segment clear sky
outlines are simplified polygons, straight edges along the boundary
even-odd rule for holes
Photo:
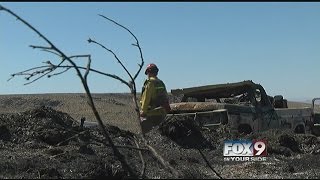
[[[320,2],[314,2],[175,2],[56,2],[31,2],[27,3],[17,2],[1,2],[0,4],[13,11],[34,26],[58,47],[68,55],[85,54],[92,54],[92,67],[107,73],[118,75],[126,80],[130,79],[111,54],[97,46],[86,43],[89,38],[96,40],[114,51],[133,74],[137,71],[140,61],[138,49],[130,44],[136,42],[126,31],[98,16],[100,14],[111,18],[130,29],[137,37],[141,45],[145,61],[145,66],[149,63],[156,63],[160,69],[158,77],[164,81],[168,90],[187,87],[250,80],[263,85],[269,95],[276,95],[281,94],[288,99],[295,99],[320,97]],[[34,83],[24,86],[25,80],[20,76],[8,81],[10,74],[41,65],[43,61],[60,62],[57,58],[48,53],[32,49],[28,45],[47,45],[44,41],[20,22],[5,12],[0,12],[0,46],[1,52],[0,69],[0,94],[70,93],[84,93],[82,85],[74,70],[52,78],[44,78]],[[89,77],[89,85],[93,93],[106,93],[129,92],[128,87],[114,79],[91,73]],[[139,92],[146,77],[142,71],[136,81]],[[80,64],[86,60],[80,59],[76,62]]]

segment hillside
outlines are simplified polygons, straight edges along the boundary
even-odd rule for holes
[[[53,109],[67,113],[73,118],[79,122],[82,117],[86,117],[86,121],[96,121],[91,109],[87,103],[87,98],[85,94],[71,93],[73,94],[63,93],[60,94],[30,94],[8,95],[0,95],[0,113],[15,113],[22,112],[43,106],[51,107]],[[102,119],[108,124],[116,126],[120,128],[134,132],[138,132],[138,128],[136,122],[137,115],[135,111],[135,107],[132,98],[131,94],[127,93],[109,93],[105,94],[93,94],[94,102],[99,113]],[[173,97],[169,101],[174,102]],[[138,93],[138,98],[140,96]]]
[[[13,95],[0,95],[0,113],[14,113],[21,112],[35,108],[40,107],[44,105],[53,108],[53,109],[67,113],[73,118],[78,121],[83,117],[85,117],[87,121],[96,121],[93,114],[87,103],[87,99],[85,94],[75,94],[45,94]],[[107,94],[93,94],[94,100],[99,113],[104,121],[111,125],[117,126],[120,128],[134,132],[138,132],[138,128],[136,124],[136,113],[134,110],[134,106],[131,95],[128,93],[109,93]],[[306,103],[294,102],[288,102],[288,108],[298,107],[296,108],[305,107],[311,107],[311,104]],[[170,100],[171,102],[175,101],[172,97]]]

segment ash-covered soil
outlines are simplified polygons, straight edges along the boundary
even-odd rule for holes
[[[39,178],[43,179],[56,178],[104,178],[108,177],[127,178],[132,178],[114,154],[98,127],[80,127],[79,119],[72,117],[67,110],[62,112],[59,108],[65,107],[71,107],[71,103],[76,103],[76,98],[69,98],[70,102],[61,100],[57,95],[54,99],[47,96],[22,96],[1,96],[1,111],[8,110],[0,114],[0,178]],[[294,134],[290,131],[278,130],[270,130],[262,133],[245,135],[241,134],[231,134],[226,126],[221,126],[216,129],[202,129],[195,125],[192,119],[183,119],[174,118],[168,119],[146,135],[145,139],[163,158],[167,162],[180,174],[180,178],[214,179],[219,178],[249,178],[253,179],[260,178],[320,178],[320,138],[309,134]],[[140,175],[142,164],[138,150],[131,147],[136,147],[134,137],[136,137],[140,145],[146,166],[144,178],[176,178],[167,167],[162,165],[147,148],[140,137],[130,127],[135,122],[134,115],[128,117],[131,106],[130,102],[130,96],[115,95],[111,96],[95,96],[97,102],[107,111],[104,122],[109,133],[120,151],[136,174]],[[223,141],[236,139],[266,139],[268,155],[266,162],[239,162],[223,161]],[[109,121],[110,117],[125,119],[124,128],[114,126],[114,121]],[[74,104],[73,109],[78,110],[87,106],[84,99],[82,104]],[[85,117],[90,108],[83,112],[77,112],[78,117]],[[112,114],[112,110],[124,113],[123,117],[116,113]],[[18,110],[8,112],[9,107],[18,108]],[[81,95],[75,95],[81,99]],[[9,99],[14,97],[19,99]],[[115,107],[119,109],[111,109]]]

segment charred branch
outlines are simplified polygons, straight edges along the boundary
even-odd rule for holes
[[[49,64],[51,65],[42,66],[31,68],[30,69],[19,72],[12,74],[8,81],[15,77],[15,76],[22,75],[22,76],[25,75],[25,76],[33,73],[32,72],[32,71],[38,69],[47,69],[51,68],[60,69],[68,69],[64,71],[66,71],[72,68],[73,68],[73,66],[67,65],[59,65]],[[92,72],[102,75],[118,80],[128,86],[130,86],[127,82],[118,76],[117,75],[105,73],[101,71],[95,69],[89,68],[89,71]],[[79,69],[83,70],[87,70],[87,67],[77,66],[75,66]],[[62,74],[64,72],[60,72],[60,73],[50,75],[50,77],[56,75]],[[39,72],[38,72],[34,74],[34,76],[39,74]],[[29,72],[31,73],[26,73]]]
[[[105,137],[111,146],[112,149],[116,157],[118,158],[122,165],[129,173],[132,177],[137,177],[136,173],[131,168],[126,161],[125,157],[122,155],[114,144],[109,134],[105,128],[98,112],[97,111],[92,98],[90,90],[87,83],[86,78],[89,72],[89,68],[86,68],[86,77],[83,77],[80,71],[80,70],[75,63],[71,58],[67,56],[60,50],[50,41],[36,29],[27,22],[14,13],[10,10],[0,5],[0,10],[3,10],[15,17],[24,24],[31,29],[50,45],[51,48],[43,47],[39,47],[41,49],[52,50],[52,51],[57,53],[62,59],[62,60],[61,64],[64,60],[67,60],[72,66],[76,71],[82,83],[88,98],[88,103],[90,106],[103,133]],[[37,78],[35,79],[38,80],[51,72],[53,71],[49,71]],[[87,64],[90,64],[91,60],[89,56],[89,63]],[[36,48],[39,48],[37,47],[33,46]],[[56,69],[55,67],[53,70]],[[36,80],[32,81],[33,82]]]
[[[113,151],[115,156],[119,159],[124,169],[128,171],[131,177],[138,177],[133,169],[130,167],[125,158],[120,152],[117,147],[114,143],[105,127],[97,110],[94,103],[87,81],[88,76],[90,72],[94,72],[100,74],[116,79],[127,85],[130,88],[136,108],[135,109],[137,113],[137,121],[142,132],[140,121],[140,117],[139,108],[137,101],[136,94],[136,87],[135,80],[143,67],[144,63],[142,52],[139,42],[135,35],[127,28],[111,19],[101,15],[100,16],[112,22],[128,31],[132,35],[136,41],[136,44],[131,44],[138,48],[140,54],[141,62],[138,66],[138,70],[133,77],[113,51],[105,47],[101,44],[89,39],[89,43],[94,42],[113,54],[116,59],[121,66],[127,73],[130,78],[130,82],[127,82],[121,78],[115,75],[108,74],[91,68],[91,55],[84,55],[68,56],[65,54],[35,28],[27,22],[14,13],[8,9],[0,5],[0,10],[6,11],[10,14],[15,17],[24,24],[37,34],[49,45],[47,46],[37,46],[31,45],[31,47],[35,49],[39,49],[43,51],[51,53],[61,58],[61,62],[56,65],[52,64],[50,61],[44,62],[48,65],[31,68],[11,75],[12,76],[9,80],[18,75],[26,77],[26,80],[30,80],[30,78],[36,77],[35,79],[25,84],[29,84],[34,82],[40,79],[45,76],[49,77],[62,74],[66,72],[70,69],[75,69],[77,74],[79,77],[86,93],[88,99],[88,103],[92,110],[98,123],[101,130],[108,143],[111,147]],[[142,139],[144,143],[152,153],[159,161],[163,166],[169,168],[175,177],[181,177],[179,173],[160,155],[156,151],[154,148],[147,144],[147,142],[144,138],[144,136],[142,133]],[[85,67],[78,66],[72,59],[74,58],[78,58],[80,57],[88,59],[87,66]],[[141,172],[141,176],[143,176],[145,171],[145,164],[141,153],[139,151],[143,166]],[[58,69],[64,69],[57,73],[52,73]],[[67,61],[70,65],[61,65]],[[83,76],[81,70],[86,70]],[[137,144],[137,149],[141,150]]]
[[[98,15],[110,21],[124,29],[130,33],[136,41],[136,44],[131,44],[135,46],[139,49],[139,51],[141,60],[141,64],[138,64],[139,68],[135,75],[134,75],[133,79],[135,80],[140,72],[144,64],[144,61],[142,52],[139,42],[137,38],[129,29],[113,20],[103,15],[100,14]]]

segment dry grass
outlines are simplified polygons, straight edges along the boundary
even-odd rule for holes
[[[32,109],[32,108],[44,105],[49,106],[59,111],[66,112],[76,120],[80,121],[81,117],[85,117],[87,121],[95,121],[95,118],[92,112],[87,103],[87,99],[85,94],[64,94],[43,94],[21,95],[0,95],[0,113],[12,113],[21,112]],[[122,129],[131,131],[132,132],[138,132],[137,117],[132,99],[131,94],[127,93],[109,93],[105,94],[92,94],[98,111],[105,122],[111,125],[117,126]],[[296,102],[288,102],[289,108],[311,107],[311,104]]]
[[[87,102],[86,94],[35,94],[33,95],[4,95],[0,96],[0,113],[13,113],[22,112],[37,107],[44,105],[49,106],[56,110],[68,113],[71,116],[76,120],[80,121],[81,117],[85,117],[87,121],[95,121],[95,118]],[[125,130],[129,130],[133,132],[138,132],[137,120],[135,118],[137,117],[131,95],[129,94],[94,94],[93,96],[97,109],[100,114],[101,118],[107,123],[111,125],[117,126]]]

